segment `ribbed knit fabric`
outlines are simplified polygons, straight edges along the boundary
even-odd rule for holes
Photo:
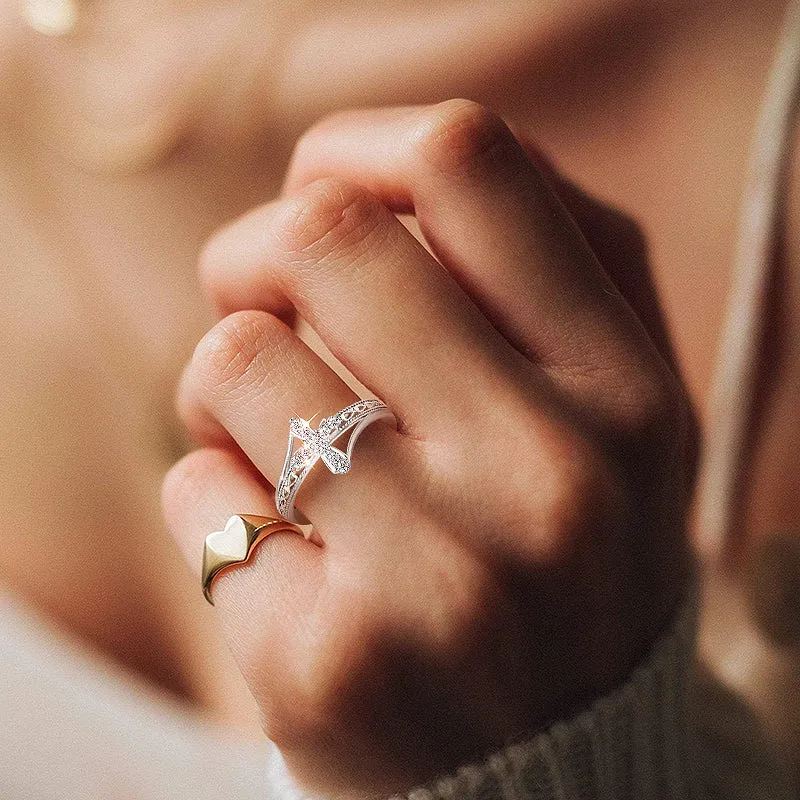
[[[390,800],[691,800],[701,797],[693,733],[692,702],[697,596],[693,590],[674,620],[624,685],[596,701],[591,708],[568,720],[561,721],[524,742],[508,746],[479,763],[463,767],[456,774]]]
[[[698,764],[703,750],[694,743],[694,653],[697,619],[697,590],[693,587],[674,619],[624,685],[596,701],[589,709],[568,720],[560,721],[526,741],[508,746],[480,762],[460,768],[457,773],[388,800],[694,800],[704,795],[699,788]],[[294,785],[279,752],[274,748],[267,763],[267,782],[285,800],[308,800],[309,796]]]

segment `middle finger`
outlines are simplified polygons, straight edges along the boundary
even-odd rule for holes
[[[259,208],[215,237],[204,253],[202,269],[208,285],[236,285],[240,308],[251,307],[283,315],[292,305],[312,326],[332,353],[355,377],[386,402],[396,414],[402,430],[424,437],[431,431],[475,413],[475,405],[503,372],[516,376],[530,365],[492,326],[458,284],[383,204],[363,187],[337,179],[324,179],[308,185],[295,197]]]
[[[254,311],[232,314],[220,322],[200,341],[180,387],[179,408],[192,436],[203,443],[209,429],[209,420],[224,428],[262,475],[275,487],[285,459],[290,417],[319,420],[343,409],[359,399],[346,384],[282,322],[266,312]],[[376,494],[383,503],[397,470],[408,466],[400,463],[411,452],[390,425],[375,423],[365,430],[355,449],[351,471],[345,476],[333,476],[320,459],[311,469],[296,498],[296,508],[320,528],[325,541],[340,537],[340,529],[355,526],[375,513]],[[333,446],[342,447],[342,440],[336,440]]]

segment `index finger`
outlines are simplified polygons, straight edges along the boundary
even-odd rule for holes
[[[397,213],[414,213],[431,249],[497,329],[522,353],[541,366],[582,403],[612,411],[627,404],[618,392],[609,396],[609,375],[624,392],[640,392],[642,374],[651,377],[665,366],[639,318],[600,264],[576,224],[538,168],[502,121],[473,102],[454,100],[434,106],[350,111],[327,119],[310,130],[298,143],[284,186],[291,192],[320,177],[332,175],[361,183]]]

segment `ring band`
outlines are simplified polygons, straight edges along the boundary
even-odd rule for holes
[[[213,580],[220,571],[228,567],[246,562],[257,544],[271,533],[282,531],[290,531],[303,536],[303,531],[296,526],[282,519],[252,515],[235,515],[230,517],[222,531],[216,531],[206,536],[203,553],[202,572],[202,586],[204,595],[208,602],[214,605],[211,595],[211,588]]]
[[[277,510],[282,517],[292,523],[307,524],[308,520],[294,508],[294,499],[304,480],[320,458],[333,474],[345,474],[350,468],[352,451],[358,437],[367,426],[380,419],[389,420],[396,424],[395,416],[385,404],[376,399],[366,399],[354,403],[337,413],[321,420],[316,430],[311,427],[308,421],[295,417],[290,418],[290,431],[285,461],[277,484],[275,497]],[[348,431],[352,431],[345,452],[333,446],[333,442]],[[298,439],[304,444],[294,451],[294,439]]]

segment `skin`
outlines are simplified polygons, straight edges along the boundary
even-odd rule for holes
[[[295,502],[323,540],[321,546],[290,535],[261,548],[256,564],[219,593],[218,608],[240,666],[261,708],[263,726],[304,788],[329,796],[384,796],[427,781],[583,706],[622,681],[676,608],[689,566],[683,521],[691,472],[686,454],[688,406],[677,379],[567,213],[506,127],[476,103],[457,100],[429,107],[362,112],[329,120],[304,138],[295,152],[283,200],[257,210],[212,241],[202,258],[204,277],[220,309],[233,310],[200,342],[182,384],[183,416],[196,438],[214,444],[225,430],[241,449],[200,448],[174,467],[165,479],[164,504],[172,529],[193,553],[204,530],[235,507],[271,508],[264,482],[247,472],[245,456],[273,486],[280,472],[286,415],[339,409],[357,399],[347,385],[276,316],[295,308],[354,377],[385,400],[399,417],[398,431],[374,428],[344,486],[317,469]],[[412,209],[443,269],[391,213]],[[284,574],[280,588],[270,579],[277,569]]]
[[[366,4],[182,4],[97,4],[85,9],[83,34],[61,40],[46,40],[20,25],[13,2],[0,6],[0,74],[4,88],[0,133],[0,187],[3,275],[12,290],[2,294],[2,423],[15,433],[5,448],[0,503],[14,521],[13,534],[4,538],[0,569],[6,586],[82,640],[194,705],[239,726],[255,716],[212,617],[162,524],[156,499],[162,472],[189,446],[171,410],[174,382],[187,355],[215,318],[197,287],[194,264],[202,243],[218,225],[279,194],[292,144],[308,125],[339,107],[431,102],[461,95],[474,98],[505,117],[520,139],[547,153],[562,172],[636,217],[648,239],[651,263],[685,377],[701,418],[728,276],[746,150],[784,3],[661,4],[585,3],[510,4],[471,4],[471,14],[455,9],[460,35],[445,34],[449,7],[404,3],[371,14]],[[742,549],[719,573],[719,608],[705,628],[727,634],[705,645],[725,661],[745,643],[748,665],[727,677],[755,700],[788,744],[797,739],[796,657],[753,624],[742,578],[749,556],[777,527],[797,531],[796,475],[790,435],[797,425],[796,332],[784,323],[785,355],[770,380],[743,510]],[[787,227],[786,320],[797,312],[797,237],[792,213]],[[362,41],[379,43],[365,55]]]

